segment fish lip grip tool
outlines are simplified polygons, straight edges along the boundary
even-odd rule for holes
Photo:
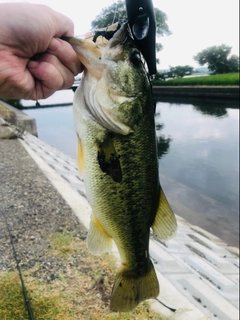
[[[156,22],[154,9],[153,5],[152,0],[125,0],[128,20],[128,23],[135,41],[136,45],[141,52],[146,61],[148,67],[149,75],[153,77],[157,73],[156,66]]]

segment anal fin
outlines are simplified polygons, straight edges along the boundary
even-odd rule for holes
[[[161,187],[160,188],[160,196],[159,203],[157,211],[154,222],[152,226],[153,232],[156,237],[161,241],[166,241],[172,238],[176,234],[177,228],[177,223],[176,218],[171,208],[163,191]]]
[[[100,255],[107,252],[110,252],[112,247],[112,239],[107,233],[103,227],[94,215],[92,213],[90,225],[87,237],[87,247],[89,252],[94,255]]]

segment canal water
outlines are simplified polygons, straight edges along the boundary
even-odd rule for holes
[[[158,101],[156,108],[156,130],[158,141],[158,150],[161,184],[175,213],[193,224],[203,228],[219,237],[230,245],[239,246],[239,134],[239,110],[238,103],[222,103],[197,101],[193,102],[175,100],[170,102]],[[36,119],[39,138],[76,159],[76,136],[73,126],[71,105],[63,107],[57,107],[23,110]]]

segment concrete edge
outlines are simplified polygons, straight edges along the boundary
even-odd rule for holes
[[[89,227],[91,211],[91,208],[87,200],[82,196],[80,196],[78,192],[72,189],[66,181],[59,175],[36,154],[23,140],[19,139],[19,140],[28,153],[46,176],[61,195],[79,219],[86,229],[90,228]],[[82,212],[84,211],[84,217]]]

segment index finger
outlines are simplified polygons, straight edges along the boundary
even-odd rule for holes
[[[55,37],[61,38],[59,37],[63,36],[73,36],[74,34],[74,25],[72,20],[66,16],[62,14],[55,11],[54,10],[56,22],[55,25]]]
[[[53,38],[51,41],[47,50],[47,52],[52,54],[56,56],[61,62],[64,66],[65,66],[75,75],[76,75],[81,72],[82,72],[82,66],[78,58],[76,53],[70,44],[63,40],[58,38]]]

